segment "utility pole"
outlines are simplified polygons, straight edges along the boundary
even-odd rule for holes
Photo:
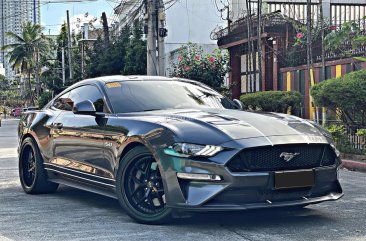
[[[81,41],[81,77],[84,78],[84,41]]]
[[[3,19],[2,19],[1,23],[2,29],[1,27],[2,32],[1,33],[2,37],[2,41],[1,46],[2,48],[5,44],[5,33],[4,26],[5,28],[4,24],[5,20],[4,13],[5,13],[4,8],[4,3],[5,5],[4,1],[1,1],[1,9],[2,13],[1,14],[3,15],[1,15]],[[5,49],[4,51],[1,47],[1,52],[2,58],[3,66],[5,69]]]
[[[165,22],[166,18],[165,15],[164,4],[163,0],[159,0],[158,13],[158,43],[159,63],[159,75],[161,76],[165,76],[165,48],[164,39],[167,35],[167,31],[165,27]]]
[[[311,6],[311,0],[307,0],[306,4],[307,8],[307,57],[307,65],[309,80],[309,85],[310,87],[314,85],[313,67],[312,50],[312,29],[311,27],[312,23]],[[315,108],[314,102],[312,98],[309,93],[310,99],[310,117],[311,115],[313,116],[313,120],[316,121],[316,117]],[[310,93],[310,88],[309,91]]]
[[[257,41],[258,59],[259,83],[259,89],[261,92],[262,82],[262,43],[261,39],[262,29],[262,0],[258,0],[257,11],[258,16],[257,23]]]
[[[63,85],[65,85],[66,78],[65,73],[65,50],[63,46],[62,48],[62,77]]]
[[[325,36],[324,25],[324,17],[323,4],[323,0],[319,0],[320,15],[321,27],[321,52],[322,69],[322,73],[321,73],[323,77],[321,78],[324,80],[326,79],[325,62],[325,49],[324,40]],[[326,108],[324,107],[322,107],[322,125],[325,125],[326,123]]]
[[[157,16],[156,15],[156,1],[158,0],[147,0],[147,15],[148,13],[147,20],[148,24],[147,41],[147,75],[151,75],[155,76],[157,75],[158,67],[156,51],[157,50],[156,35],[156,28],[157,30],[156,20]]]
[[[105,47],[108,47],[110,38],[109,37],[109,29],[108,24],[107,17],[105,12],[103,12],[101,17],[102,19],[103,31],[104,35]]]
[[[253,51],[252,47],[251,36],[251,13],[250,8],[251,8],[250,4],[250,0],[246,0],[247,16],[247,32],[248,46],[247,57],[248,67],[246,70],[247,73],[250,72],[249,75],[249,92],[254,92],[253,89],[253,83],[252,64],[255,64],[251,61],[253,60],[252,55],[252,51]],[[247,84],[247,88],[248,90],[248,86]]]
[[[325,67],[325,57],[324,40],[325,36],[324,27],[324,21],[323,4],[323,0],[319,0],[320,17],[321,25],[321,54],[322,68],[322,72],[323,80],[325,80],[325,72],[326,74]]]
[[[311,50],[311,40],[312,42],[311,35],[311,0],[307,0],[307,24],[306,22],[307,30],[307,67],[309,72],[309,76],[310,76],[311,62],[310,58],[311,58],[310,54]]]
[[[74,79],[73,78],[72,65],[72,53],[71,42],[70,25],[69,16],[69,12],[68,10],[66,11],[67,17],[67,21],[68,37],[68,53],[69,61],[68,59],[69,65],[69,70],[70,80]]]

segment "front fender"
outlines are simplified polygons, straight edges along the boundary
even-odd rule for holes
[[[31,112],[27,112],[23,114],[20,120],[18,128],[18,137],[19,145],[18,152],[23,140],[27,137],[32,137],[36,142],[40,150],[42,157],[46,160],[50,159],[53,155],[52,148],[52,143],[51,130],[50,128],[55,118],[56,117],[47,111],[35,111]]]

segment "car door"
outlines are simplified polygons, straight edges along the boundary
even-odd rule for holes
[[[70,109],[62,112],[53,123],[53,128],[54,158],[52,163],[60,168],[69,175],[72,175],[80,177],[84,180],[96,183],[107,183],[111,184],[113,177],[110,165],[103,150],[105,144],[104,142],[105,118],[101,115],[96,116],[92,115],[74,114]],[[89,99],[94,105],[97,112],[106,112],[104,97],[96,86],[92,85],[84,85],[71,90],[69,96],[70,106]]]

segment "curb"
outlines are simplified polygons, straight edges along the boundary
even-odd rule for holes
[[[366,164],[365,162],[361,162],[348,160],[342,160],[341,168],[343,168],[354,171],[366,172]]]

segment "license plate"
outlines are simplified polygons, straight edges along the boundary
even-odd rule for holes
[[[297,170],[293,171],[287,171],[275,172],[275,189],[297,188],[304,187],[310,187],[314,185],[314,171],[312,170]]]

